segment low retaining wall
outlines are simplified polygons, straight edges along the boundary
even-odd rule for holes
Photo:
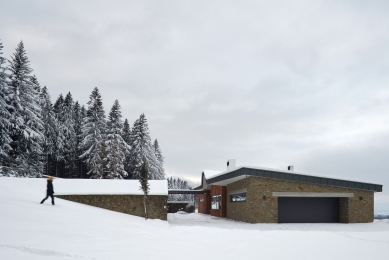
[[[145,217],[143,200],[145,196],[141,195],[56,195],[55,197],[88,205],[123,213],[141,217]],[[150,219],[156,219],[167,220],[167,196],[161,195],[152,195],[148,197],[148,214]]]

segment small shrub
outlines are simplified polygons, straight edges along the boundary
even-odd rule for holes
[[[194,207],[193,203],[188,203],[188,204],[185,208],[185,212],[190,213],[194,213],[195,211],[195,205]]]

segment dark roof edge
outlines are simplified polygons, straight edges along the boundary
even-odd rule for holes
[[[202,185],[197,186],[193,187],[193,190],[197,190],[202,188]]]
[[[378,192],[382,192],[383,184],[370,183],[362,181],[356,180],[349,180],[341,179],[329,176],[314,175],[302,173],[291,171],[285,171],[273,169],[255,167],[245,166],[241,166],[232,170],[224,172],[213,177],[207,180],[207,184],[210,184],[229,179],[235,177],[244,175],[277,179],[295,181],[307,183],[320,184],[331,186],[364,190],[369,190]]]

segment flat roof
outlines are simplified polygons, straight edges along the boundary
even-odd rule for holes
[[[383,184],[374,183],[358,180],[349,180],[341,178],[329,176],[316,175],[292,171],[287,171],[268,168],[247,166],[240,166],[231,170],[222,172],[206,180],[207,185],[216,185],[225,186],[228,184],[250,176],[269,178],[284,180],[294,181],[306,183],[321,184],[331,186],[364,190],[368,190],[378,192],[382,192]],[[195,188],[202,188],[199,186]]]
[[[168,194],[205,194],[210,192],[211,191],[197,190],[180,189],[169,189],[168,192]]]

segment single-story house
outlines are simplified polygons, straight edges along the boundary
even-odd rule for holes
[[[201,185],[194,188],[198,190],[209,191],[209,194],[198,194],[198,212],[215,216],[251,223],[365,223],[372,222],[374,218],[374,192],[382,192],[383,185],[369,182],[349,180],[346,179],[295,172],[292,165],[287,171],[259,167],[243,166],[236,167],[236,159],[229,159],[227,163],[227,171],[219,172],[205,170],[202,174]]]
[[[144,193],[140,188],[140,184],[138,180],[123,180],[101,179],[54,179],[54,185],[55,197],[106,209],[141,217],[145,217],[144,204]],[[149,180],[149,185],[150,189],[148,199],[148,216],[152,219],[156,219],[167,220],[167,207],[168,189],[167,180]]]

